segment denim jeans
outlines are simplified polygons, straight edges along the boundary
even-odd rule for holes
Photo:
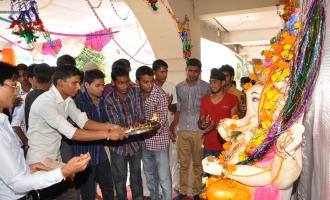
[[[169,150],[168,148],[161,150],[154,151],[143,148],[142,155],[143,167],[147,182],[147,184],[150,194],[152,200],[159,200],[159,183],[162,190],[162,200],[172,200],[172,185],[170,169],[169,164]]]
[[[133,155],[131,156],[122,156],[117,154],[113,152],[111,152],[111,172],[113,177],[113,181],[115,186],[117,199],[120,200],[127,200],[127,192],[126,188],[127,174],[128,174],[127,170],[127,166],[129,163],[130,173],[130,185],[132,192],[133,200],[142,200],[143,198],[143,190],[141,174],[141,161],[142,151],[141,149]]]

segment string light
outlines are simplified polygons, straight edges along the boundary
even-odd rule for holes
[[[133,57],[135,56],[131,56],[116,40],[114,36],[113,38],[112,38],[115,43],[125,54],[129,56],[129,60],[131,59],[141,64],[146,65],[152,65],[138,60]],[[107,28],[95,10],[92,6],[89,0],[85,0],[88,4],[89,6],[92,10],[95,16],[104,29],[108,29]],[[141,50],[144,45],[143,46],[138,49]]]

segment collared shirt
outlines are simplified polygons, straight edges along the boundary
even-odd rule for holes
[[[173,96],[172,104],[177,104],[177,99],[176,88],[174,84],[170,82],[166,81],[165,81],[162,86],[161,88],[165,91],[168,96],[172,96],[171,95]]]
[[[26,133],[26,128],[24,116],[25,116],[24,108],[25,106],[25,100],[27,96],[28,93],[27,93],[22,96],[21,95],[22,100],[22,104],[19,106],[15,107],[12,117],[11,126],[14,127],[20,127],[25,135]]]
[[[152,90],[149,97],[145,99],[145,117],[147,120],[151,119],[154,113],[157,114],[157,120],[161,125],[160,129],[155,133],[157,134],[151,135],[154,133],[149,133],[150,135],[146,134],[145,137],[145,145],[146,149],[151,150],[161,150],[167,148],[169,144],[169,126],[167,117],[168,107],[168,95],[159,87],[155,85]]]
[[[9,200],[18,199],[26,195],[29,191],[39,189],[45,188],[59,182],[63,179],[63,176],[60,168],[47,172],[38,172],[30,175],[29,167],[26,162],[24,158],[24,154],[20,141],[12,129],[9,123],[8,118],[4,113],[0,113],[0,159],[2,163],[0,166],[0,200]]]
[[[32,104],[38,96],[39,97],[42,93],[46,92],[44,90],[40,89],[35,89],[31,91],[27,94],[27,95],[25,100],[24,111],[26,127],[26,130],[28,130],[29,115]]]
[[[177,99],[176,88],[174,84],[167,81],[165,81],[162,86],[161,88],[165,91],[168,96],[173,96],[172,104],[177,104]],[[170,123],[172,120],[174,116],[174,113],[173,113],[168,110],[168,122]]]
[[[144,122],[144,109],[142,93],[139,88],[131,87],[130,86],[126,100],[120,99],[114,89],[110,94],[105,97],[105,104],[109,122],[120,125],[123,127],[134,127],[134,124]],[[125,156],[134,155],[140,148],[142,142],[133,138],[129,138],[122,141],[110,141],[110,150],[120,155]]]
[[[87,91],[85,89],[81,96],[76,97],[75,100],[78,110],[79,108],[82,112],[86,112],[88,119],[90,119],[99,122],[106,122],[107,120],[107,115],[105,109],[104,98],[102,97],[99,98],[99,106],[96,106],[93,102]],[[84,154],[88,152],[91,154],[91,163],[95,165],[99,164],[105,161],[106,161],[107,157],[104,147],[104,141],[90,141],[86,142],[74,141],[72,143],[72,147],[74,155],[79,156],[80,154]]]
[[[111,83],[107,83],[109,84],[106,84],[104,88],[103,95],[104,97],[110,94],[114,89]],[[137,87],[137,86],[134,82],[130,81],[129,84],[130,87]]]
[[[27,133],[29,148],[27,155],[28,163],[33,163],[43,161],[46,157],[61,160],[60,149],[62,134],[69,139],[72,138],[77,129],[67,121],[68,116],[82,129],[88,120],[86,113],[81,112],[76,106],[75,103],[71,97],[69,97],[64,100],[55,86],[52,86],[49,91],[45,92],[35,100],[31,107],[29,118],[29,128]]]
[[[207,95],[210,93],[210,89],[209,84],[202,80],[198,80],[195,85],[189,86],[186,80],[177,85],[176,88],[178,101],[177,106],[177,111],[180,112],[178,130],[181,131],[200,131],[199,126],[198,128],[198,123],[200,111],[201,100],[203,96]]]

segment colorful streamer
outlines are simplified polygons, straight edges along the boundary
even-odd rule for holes
[[[1,38],[14,45],[24,50],[28,51],[32,51],[34,49],[30,48],[25,48],[17,44],[17,43],[10,40],[1,35],[0,34],[0,38]]]
[[[157,11],[159,8],[157,5],[158,0],[147,0],[147,1],[151,8],[155,11]]]
[[[191,56],[191,49],[192,49],[190,33],[189,20],[188,16],[186,14],[183,21],[180,20],[171,10],[165,3],[163,0],[161,0],[161,2],[166,9],[167,11],[172,17],[175,21],[177,25],[180,38],[182,42],[182,48],[183,56],[185,59],[187,63],[190,58]]]
[[[63,33],[51,31],[45,31],[48,33],[52,35],[62,36],[79,37],[94,37],[98,36],[113,35],[117,33],[119,33],[119,31],[111,31],[111,29],[109,28],[107,30],[106,28],[106,32],[105,30],[93,33],[83,34],[78,34],[74,33],[76,34]]]

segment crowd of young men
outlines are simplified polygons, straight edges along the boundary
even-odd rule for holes
[[[0,199],[10,199],[7,190],[11,190],[11,196],[23,197],[29,190],[39,189],[42,199],[76,199],[91,200],[97,197],[96,184],[99,184],[104,199],[127,200],[127,180],[128,176],[133,199],[143,200],[143,189],[148,189],[152,200],[171,200],[173,188],[178,194],[173,198],[177,200],[184,198],[189,192],[188,180],[190,163],[193,169],[193,184],[191,190],[194,199],[199,200],[202,187],[202,158],[209,155],[219,156],[223,142],[215,127],[220,120],[237,114],[241,116],[245,108],[240,102],[242,93],[232,86],[235,70],[227,64],[218,69],[212,69],[209,83],[199,79],[203,65],[198,59],[192,58],[187,63],[185,80],[175,86],[166,80],[169,66],[161,59],[154,61],[152,68],[144,65],[136,70],[136,83],[131,82],[129,74],[131,69],[129,61],[123,58],[113,63],[111,73],[111,83],[105,85],[105,76],[94,63],[86,65],[82,72],[76,68],[74,58],[66,54],[58,59],[57,67],[53,68],[46,64],[35,64],[28,67],[17,67],[19,73],[15,80],[15,73],[0,80],[0,92],[9,80],[10,86],[15,86],[15,81],[20,83],[22,102],[16,101],[15,105],[0,105],[1,110],[7,108],[12,119],[11,125],[18,136],[17,141],[26,153],[26,161],[31,165],[44,162],[45,158],[68,162],[62,169],[69,165],[73,159],[88,160],[88,165],[80,166],[70,172],[70,177],[87,167],[84,171],[77,174],[74,183],[57,179],[37,187],[25,187],[24,192],[16,191],[11,185],[16,175],[13,170],[12,178],[0,172]],[[161,127],[153,133],[129,137],[125,134],[125,130],[145,122],[156,115]],[[21,161],[6,167],[23,167],[25,174],[29,174],[22,163],[24,158],[20,156]],[[1,156],[14,157],[18,152],[2,152]],[[148,188],[143,188],[141,173],[145,175]],[[13,99],[18,93],[12,92]],[[141,161],[143,165],[143,172],[141,172]],[[43,166],[42,170],[50,170]]]

